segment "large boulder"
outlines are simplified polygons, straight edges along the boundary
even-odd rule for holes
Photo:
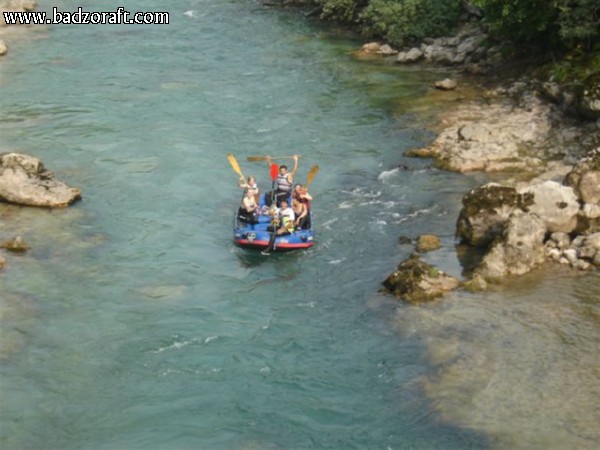
[[[539,216],[545,224],[547,231],[551,233],[556,232],[570,233],[577,227],[580,205],[574,191],[571,187],[562,185],[554,181],[549,180],[544,182],[529,186],[519,191],[519,193],[525,195],[529,194],[533,195],[533,203],[529,206],[529,210]]]
[[[419,60],[423,57],[423,52],[418,48],[413,48],[406,52],[402,52],[398,53],[397,60],[398,63],[413,63]]]
[[[417,304],[433,300],[458,287],[460,282],[455,278],[422,261],[417,255],[411,255],[409,258],[399,264],[397,268],[383,283],[384,288],[399,298],[410,303]]]
[[[503,230],[505,222],[513,211],[526,208],[533,203],[533,195],[526,193],[518,193],[515,188],[493,183],[489,183],[471,190],[462,199],[463,207],[460,212],[457,222],[456,236],[466,243],[475,246],[485,246],[491,243]]]
[[[514,104],[512,99],[492,104],[475,104],[459,109],[447,118],[448,127],[444,129],[427,149],[410,150],[404,154],[407,156],[434,157],[438,167],[447,170],[465,173],[474,171],[497,172],[509,171],[538,172],[544,165],[540,144],[547,141],[552,127],[552,108],[535,96],[531,96],[520,104]]]
[[[493,244],[475,271],[478,274],[488,281],[496,281],[508,276],[525,274],[545,261],[544,240],[546,232],[545,224],[537,215],[516,210],[507,220],[503,234]]]
[[[81,192],[79,188],[70,187],[55,178],[54,174],[46,169],[40,160],[32,156],[16,153],[2,153],[0,157],[0,201],[30,206],[53,207],[64,207],[81,198]]]

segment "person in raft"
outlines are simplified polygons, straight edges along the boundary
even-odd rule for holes
[[[302,229],[307,228],[308,212],[306,204],[301,202],[294,197],[292,200],[292,208],[294,212],[295,216],[295,226],[298,231]]]
[[[288,167],[284,165],[279,166],[279,173],[276,180],[277,185],[276,192],[276,197],[277,205],[279,206],[282,199],[288,199],[292,193],[293,179],[296,173],[298,166],[298,155],[293,155],[294,163],[293,169],[288,173]],[[267,161],[271,167],[272,162],[271,158],[267,157]]]
[[[272,225],[267,228],[271,233],[269,243],[266,249],[261,252],[264,255],[269,255],[270,251],[273,250],[276,238],[279,236],[291,234],[294,230],[295,220],[295,215],[293,209],[289,207],[287,199],[282,199],[280,208],[276,210],[276,217],[273,218]]]
[[[258,221],[257,215],[258,213],[258,205],[255,200],[254,191],[250,188],[245,188],[245,194],[242,200],[239,210],[239,218],[243,221],[249,224],[256,224]]]
[[[306,187],[299,183],[296,183],[294,187],[292,194],[292,198],[302,203],[306,206],[307,210],[310,210],[311,202],[313,198],[308,192]]]
[[[254,197],[256,202],[258,203],[260,198],[259,196],[260,194],[258,186],[256,180],[254,176],[249,176],[247,180],[246,179],[245,181],[243,177],[240,177],[239,182],[239,187],[245,189],[249,189]]]

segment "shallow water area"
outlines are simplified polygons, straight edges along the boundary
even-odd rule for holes
[[[415,124],[422,96],[439,73],[384,66],[351,58],[359,43],[327,32],[294,12],[283,12],[244,2],[178,0],[169,3],[128,1],[129,11],[169,9],[169,26],[54,26],[48,36],[1,63],[4,82],[0,106],[0,130],[3,147],[36,155],[62,180],[83,190],[83,200],[68,209],[51,211],[0,205],[3,236],[22,235],[32,248],[23,255],[4,254],[8,264],[1,274],[0,332],[6,345],[0,346],[0,445],[7,449],[56,448],[204,448],[209,449],[302,448],[482,448],[531,442],[522,421],[499,433],[496,425],[523,406],[513,400],[497,411],[487,398],[475,403],[454,387],[491,376],[476,358],[462,357],[458,376],[454,368],[455,347],[472,347],[471,336],[485,335],[497,318],[501,335],[517,330],[513,346],[498,346],[496,339],[478,339],[484,353],[501,362],[527,342],[527,352],[514,354],[519,367],[497,373],[507,380],[537,370],[528,355],[543,351],[563,356],[585,354],[598,337],[588,317],[578,313],[578,303],[595,312],[597,278],[552,277],[532,284],[541,290],[514,287],[484,295],[457,294],[438,304],[413,309],[377,292],[381,281],[413,248],[398,242],[398,235],[439,234],[444,248],[425,257],[457,277],[462,272],[454,251],[454,224],[464,192],[485,178],[441,172],[430,167],[430,162],[402,158],[403,150],[425,144],[430,133]],[[242,195],[225,155],[233,151],[245,175],[256,175],[263,191],[270,187],[266,165],[245,162],[248,155],[302,154],[297,178],[303,182],[312,163],[322,167],[311,186],[318,243],[308,251],[267,257],[232,246],[233,213]],[[562,292],[558,320],[565,317],[573,324],[556,326],[575,339],[567,342],[548,332],[539,336],[524,326],[503,302],[508,301],[534,316],[528,306],[554,292]],[[593,418],[592,400],[598,400],[591,359],[575,358],[569,366],[580,388],[582,417]],[[546,422],[584,449],[594,431],[587,419],[559,422],[574,409],[559,410]],[[529,399],[526,407],[535,412],[574,395],[569,387]],[[528,383],[513,383],[512,398],[522,398]],[[121,5],[99,1],[88,8],[109,11]],[[76,10],[75,1],[58,1],[58,8]],[[436,350],[442,342],[451,342],[449,350]],[[568,368],[560,363],[560,380]]]

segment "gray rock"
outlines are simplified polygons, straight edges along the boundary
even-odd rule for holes
[[[397,62],[400,63],[412,63],[417,61],[423,57],[423,52],[419,49],[417,48],[413,48],[407,52],[402,52],[398,53]]]
[[[572,187],[564,186],[554,181],[546,181],[520,190],[519,193],[524,194],[528,193],[533,195],[533,203],[529,208],[530,211],[538,215],[544,222],[548,232],[562,232],[569,233],[576,229],[580,205]]]
[[[516,210],[509,218],[506,223],[504,232],[501,237],[496,240],[475,271],[489,281],[499,280],[507,276],[525,274],[545,261],[543,240],[547,231],[542,220],[534,214]]]
[[[589,262],[580,259],[574,264],[574,268],[581,270],[588,270],[591,268],[591,264]]]
[[[1,56],[5,55],[8,51],[8,49],[6,45],[3,40],[0,40],[0,56]]]
[[[583,245],[595,248],[595,249],[600,250],[600,232],[599,232],[586,236]]]
[[[555,248],[553,248],[546,252],[547,256],[548,257],[552,260],[558,262],[560,259],[562,255],[562,253],[559,249]]]
[[[487,37],[484,35],[476,35],[467,38],[458,45],[457,50],[458,54],[464,54],[466,55],[472,53],[478,49],[481,43]]]
[[[46,169],[40,160],[28,155],[16,153],[5,153],[0,155],[0,201],[30,206],[55,207],[64,207],[81,198],[81,191],[77,188],[70,187],[55,178],[54,174]]]
[[[446,79],[435,82],[435,87],[436,89],[445,90],[452,90],[456,89],[458,83],[454,80],[446,78]]]
[[[580,258],[589,260],[593,260],[597,251],[599,251],[597,249],[591,246],[584,246],[579,248],[577,252],[579,257]]]
[[[389,56],[394,55],[398,53],[398,51],[394,49],[389,45],[385,44],[380,46],[379,50],[377,50],[377,53],[382,55],[385,56]]]
[[[456,236],[471,245],[478,246],[486,246],[502,233],[505,223],[512,212],[516,210],[522,210],[532,204],[532,196],[528,194],[519,194],[514,188],[493,183],[489,183],[471,190],[462,198],[463,207],[460,212],[457,222]]]
[[[563,251],[563,255],[571,265],[573,265],[577,263],[578,257],[577,251],[575,249],[569,248],[570,249],[566,249]]]
[[[571,246],[571,241],[569,236],[567,233],[561,232],[555,232],[551,234],[550,239],[554,242],[556,243],[556,247],[559,249],[563,249],[568,248],[570,244]]]

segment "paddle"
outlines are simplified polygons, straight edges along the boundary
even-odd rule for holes
[[[305,186],[307,190],[312,181],[319,170],[319,166],[317,165],[313,165],[309,171],[307,175],[307,178]]]
[[[270,175],[273,182],[274,183],[277,178],[279,170],[279,168],[277,164],[273,163],[270,167]]]
[[[227,158],[234,171],[241,177],[239,178],[245,179],[244,175],[242,173],[239,165],[237,161],[232,153],[227,153]]]
[[[248,163],[249,162],[268,161],[270,159],[292,159],[295,157],[291,156],[272,157],[262,156],[251,156],[247,157],[247,159]],[[302,155],[298,155],[299,158]]]

